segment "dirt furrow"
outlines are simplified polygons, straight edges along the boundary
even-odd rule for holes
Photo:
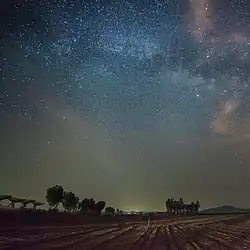
[[[186,236],[193,240],[200,248],[201,249],[216,249],[217,246],[218,248],[218,244],[214,243],[216,242],[211,241],[204,237],[204,235],[200,232],[195,231],[191,229],[186,229],[185,232]]]
[[[244,249],[247,245],[249,248],[250,244],[250,240],[245,238],[248,236],[241,235],[241,236],[236,234],[236,235],[227,231],[223,231],[223,232],[219,229],[217,230],[220,230],[211,234],[209,234],[213,237],[214,237],[218,238],[222,240],[228,244],[229,244],[233,247],[237,249]]]
[[[230,239],[223,239],[222,235],[215,234],[217,233],[214,229],[207,227],[195,227],[195,230],[191,228],[188,230],[193,230],[197,233],[200,234],[202,234],[201,237],[213,242],[218,245],[219,249],[235,250],[239,248],[232,246],[232,244],[229,244],[231,243],[227,241]],[[219,230],[219,229],[220,228],[216,229]]]
[[[221,224],[221,225],[217,227],[217,228],[211,225],[211,229],[212,227],[215,233],[215,237],[217,235],[222,238],[223,238],[227,241],[229,241],[231,245],[236,247],[237,248],[244,249],[249,248],[250,244],[249,228],[240,228],[232,225],[228,226]]]
[[[202,249],[225,249],[227,248],[222,248],[222,244],[215,241],[211,237],[207,237],[207,235],[212,231],[207,227],[194,227],[190,226],[192,227],[188,227],[182,228],[182,229],[187,236],[189,238],[194,240],[198,246]]]
[[[86,231],[69,234],[60,235],[59,237],[52,238],[29,242],[23,242],[19,244],[14,244],[7,248],[7,250],[16,250],[17,248],[20,250],[28,250],[26,249],[39,250],[48,249],[48,246],[50,250],[51,249],[59,247],[59,249],[63,249],[61,248],[66,244],[72,244],[75,242],[84,240],[84,239],[92,237],[109,233],[120,230],[120,228],[115,228],[111,229],[91,229]]]
[[[127,228],[117,228],[114,230],[108,231],[102,232],[104,233],[94,232],[84,237],[79,238],[74,240],[70,242],[66,242],[66,244],[52,248],[54,250],[68,250],[68,249],[73,250],[82,249],[84,246],[84,250],[86,250],[88,246],[91,250],[92,245],[97,245],[101,242],[105,242],[106,240],[110,240],[114,238],[114,237],[124,233],[125,231],[130,230],[134,227],[129,227]]]
[[[148,250],[154,249],[153,248],[156,238],[157,235],[160,227],[159,226],[155,226],[153,229],[153,230],[149,236],[147,240],[143,246],[143,249]]]
[[[175,244],[174,239],[173,239],[169,229],[169,226],[168,226],[164,228],[165,238],[167,249],[172,250],[176,250],[178,249],[176,245]]]
[[[47,243],[53,241],[58,241],[66,237],[74,237],[78,235],[81,235],[90,233],[96,230],[97,229],[90,229],[88,230],[84,229],[86,230],[76,232],[68,233],[58,233],[50,234],[42,233],[41,235],[37,235],[35,238],[34,236],[29,238],[19,238],[18,242],[16,239],[11,237],[7,238],[9,243],[8,249],[16,249],[17,245],[21,248],[22,247],[29,247],[37,245],[43,243]]]
[[[183,238],[185,238],[185,239],[190,245],[191,247],[192,245],[193,249],[197,249],[198,250],[203,248],[197,243],[197,239],[194,236],[196,235],[193,235],[193,237],[190,237],[189,233],[188,235],[189,227],[187,231],[186,231],[182,228],[177,225],[176,226],[176,227],[181,234],[182,234]]]
[[[218,236],[210,235],[206,235],[205,237],[211,240],[216,242],[219,245],[220,249],[231,250],[242,250],[242,249],[236,246],[232,246],[232,244],[229,244],[231,243],[222,239]]]
[[[77,234],[85,232],[90,232],[94,230],[99,230],[105,228],[95,227],[78,226],[76,227],[54,227],[47,229],[49,228],[43,227],[38,227],[37,229],[33,228],[32,230],[22,230],[22,229],[10,231],[11,230],[1,230],[0,233],[1,237],[5,237],[7,239],[11,242],[13,238],[13,240],[18,238],[21,241],[26,242],[30,242],[35,241],[35,242],[58,238],[61,238],[66,236],[69,235]],[[109,227],[104,227],[107,228],[111,228]]]
[[[115,241],[119,241],[120,237],[127,234],[128,233],[132,232],[135,227],[133,226],[130,227],[126,228],[114,233],[105,235],[104,237],[99,237],[88,242],[89,243],[85,242],[80,246],[83,247],[83,245],[85,250],[106,249],[110,249],[108,247],[109,242]],[[79,248],[79,244],[77,247],[78,248],[71,248],[72,250],[81,249],[83,248]],[[64,249],[66,250],[66,248]]]
[[[151,245],[149,249],[156,250],[156,249],[159,250],[169,250],[170,248],[168,243],[166,239],[166,234],[165,227],[162,226],[162,224],[159,228],[158,226],[158,230],[157,230],[155,238]]]
[[[147,227],[147,228],[144,232],[144,233],[139,236],[136,241],[134,241],[132,245],[131,245],[129,249],[132,250],[138,250],[145,249],[143,248],[147,240],[149,239],[150,235],[154,229],[154,227]]]
[[[128,231],[125,233],[121,235],[118,236],[120,237],[116,237],[112,240],[109,240],[105,242],[103,242],[98,246],[97,246],[93,249],[98,250],[106,250],[104,249],[111,250],[117,250],[122,249],[120,250],[128,249],[132,242],[134,242],[138,236],[145,232],[145,227],[143,226],[137,226],[133,228],[133,230]]]
[[[249,215],[243,215],[239,216],[236,216],[236,217],[229,220],[224,221],[220,221],[223,223],[227,225],[236,225],[241,223],[244,222],[248,221],[250,219]]]
[[[232,235],[234,237],[241,238],[245,238],[249,236],[249,232],[247,232],[247,229],[241,228],[243,229],[238,228],[234,228],[230,226],[231,227],[227,226],[222,226],[216,227],[212,226],[210,227],[214,229],[212,230],[217,230],[217,231],[226,235]],[[250,230],[249,228],[248,231]]]
[[[172,236],[172,238],[177,248],[181,250],[190,250],[197,249],[191,244],[190,244],[184,236],[183,238],[183,235],[176,226],[177,225],[169,225],[169,230]]]
[[[14,238],[22,238],[25,240],[37,239],[40,237],[42,238],[46,236],[59,236],[60,234],[73,233],[73,232],[86,231],[94,227],[75,226],[73,227],[74,226],[68,227],[62,226],[60,227],[41,227],[33,228],[35,227],[29,228],[17,228],[2,230],[0,230],[0,235],[5,237]],[[99,228],[97,227],[95,227],[95,228]]]
[[[112,247],[117,250],[131,249],[129,248],[139,241],[137,240],[139,239],[145,234],[148,229],[149,228],[143,225],[139,225],[141,226],[136,227],[134,231],[130,234],[118,241],[116,241],[112,242]]]

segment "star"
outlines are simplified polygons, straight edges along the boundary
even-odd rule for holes
[[[2,0],[3,6],[0,29],[1,42],[0,47],[1,60],[0,67],[0,134],[4,149],[0,152],[3,165],[1,190],[21,191],[20,182],[10,187],[10,171],[30,173],[31,163],[36,163],[37,186],[29,190],[32,195],[38,195],[51,183],[60,179],[83,194],[104,197],[109,191],[110,199],[119,208],[135,200],[147,207],[157,204],[157,210],[166,198],[175,194],[179,197],[197,195],[194,199],[202,199],[209,204],[225,201],[225,197],[214,190],[211,196],[217,201],[212,201],[207,198],[215,187],[222,185],[230,189],[229,182],[235,180],[234,169],[249,166],[248,156],[250,143],[249,116],[250,77],[249,73],[250,33],[249,7],[246,1],[217,1],[205,0],[171,1],[152,0],[145,3],[141,1],[86,1],[60,0],[15,1],[10,6],[6,0]],[[244,193],[239,182],[237,188],[239,195]],[[45,175],[52,166],[53,170],[49,176]],[[242,178],[250,178],[244,173],[239,173]],[[93,194],[86,194],[87,190],[92,190]],[[237,202],[238,198],[232,198],[232,202]],[[244,199],[244,205],[249,203]]]

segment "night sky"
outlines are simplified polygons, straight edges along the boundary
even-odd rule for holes
[[[44,201],[46,189],[56,184],[62,184],[67,190],[75,192],[80,198],[92,197],[98,200],[105,200],[108,204],[121,209],[163,210],[168,197],[178,198],[183,197],[185,201],[200,200],[202,208],[228,204],[240,207],[250,207],[250,60],[250,5],[249,1],[185,0],[118,1],[44,0],[0,0],[0,193]]]

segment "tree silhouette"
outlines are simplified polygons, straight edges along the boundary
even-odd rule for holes
[[[106,207],[105,210],[105,214],[114,215],[115,213],[115,209],[114,208],[109,206],[110,207]]]
[[[90,200],[89,198],[89,210],[93,212],[95,209],[95,200],[91,198]]]
[[[195,212],[198,213],[200,206],[200,202],[197,200],[195,204]]]
[[[184,212],[184,204],[185,206],[183,198],[180,198],[179,203],[179,211],[182,215]]]
[[[105,207],[106,203],[103,201],[98,201],[95,205],[95,209],[97,214],[101,214],[102,211]]]
[[[190,210],[191,214],[194,214],[195,212],[195,203],[193,202],[191,202],[190,206]]]
[[[68,211],[72,211],[76,209],[78,205],[79,199],[73,192],[64,192],[62,200],[62,204],[65,210]]]
[[[172,198],[170,199],[168,199],[165,204],[167,211],[168,214],[177,214],[175,215],[184,214],[197,214],[200,206],[200,202],[199,201],[188,203],[190,204],[185,204],[183,198],[178,199],[180,200],[176,200]]]
[[[177,207],[176,206],[176,200],[173,198],[171,198],[170,201],[171,212],[172,214],[176,214]]]
[[[101,201],[95,202],[96,201],[92,198],[85,198],[80,202],[78,206],[79,210],[86,213],[101,214],[102,210],[104,209],[106,204],[105,201]]]
[[[81,211],[88,212],[89,210],[89,202],[90,204],[89,199],[86,198],[82,200],[79,204],[79,208]]]
[[[171,199],[168,199],[166,202],[166,206],[167,212],[168,214],[172,214],[172,208],[171,203]]]
[[[67,211],[73,211],[77,209],[80,211],[87,213],[97,214],[101,214],[106,205],[105,201],[100,201],[96,202],[93,198],[86,198],[79,202],[79,198],[72,192],[64,191],[63,187],[59,185],[57,185],[47,189],[46,198],[47,201],[50,207],[50,210],[57,210],[58,204],[62,203],[63,208]],[[40,204],[35,204],[38,205],[42,205]]]
[[[58,206],[62,200],[64,191],[63,187],[59,185],[57,185],[53,187],[47,189],[46,199],[50,207],[50,209],[57,209]]]
[[[123,215],[123,211],[117,208],[115,213],[119,215]]]

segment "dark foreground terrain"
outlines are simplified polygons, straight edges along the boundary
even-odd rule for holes
[[[107,223],[103,224],[70,226],[63,225],[51,226],[42,226],[2,227],[0,230],[0,249],[27,250],[25,249],[40,250],[50,249],[55,250],[92,250],[90,249],[103,250],[110,249],[115,250],[128,249],[132,250],[149,249],[156,249],[160,250],[169,249],[181,249],[185,250],[192,249],[250,249],[250,215],[212,215],[208,216],[200,216],[177,218],[173,218],[164,220],[152,221],[149,227],[145,221],[139,222]]]

